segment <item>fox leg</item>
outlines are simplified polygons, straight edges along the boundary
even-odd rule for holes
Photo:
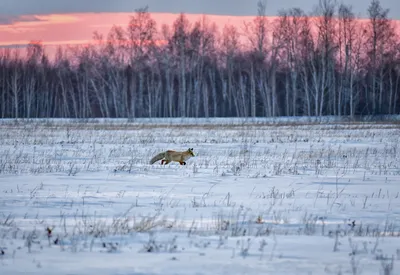
[[[161,161],[161,164],[162,166],[165,162],[165,165],[169,163],[171,161],[164,159]]]
[[[179,161],[180,165],[186,165],[186,162],[184,162],[180,161],[180,163]]]

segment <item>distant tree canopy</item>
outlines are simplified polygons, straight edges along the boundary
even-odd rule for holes
[[[260,1],[258,5],[258,15],[240,29],[228,24],[220,30],[205,15],[197,22],[190,23],[185,14],[179,14],[172,26],[163,25],[159,28],[146,7],[136,11],[125,28],[115,25],[106,37],[94,32],[93,44],[70,47],[58,47],[55,59],[50,61],[41,42],[29,43],[25,56],[16,49],[2,48],[0,54],[0,118],[33,118],[54,117],[77,118],[108,117],[231,117],[359,115],[400,114],[400,46],[399,31],[388,17],[388,10],[383,8],[378,0],[372,0],[368,9],[369,19],[363,21],[356,18],[351,7],[343,4],[339,5],[333,0],[320,0],[318,8],[308,14],[298,8],[282,10],[277,18],[272,20],[267,17],[265,3]]]

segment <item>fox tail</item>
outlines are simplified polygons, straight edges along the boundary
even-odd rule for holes
[[[153,164],[158,161],[164,158],[165,156],[165,152],[162,152],[156,155],[150,160],[150,164]]]

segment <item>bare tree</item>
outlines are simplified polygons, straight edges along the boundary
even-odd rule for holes
[[[337,110],[337,115],[349,114],[353,117],[355,112],[354,103],[356,94],[354,90],[354,76],[355,72],[354,65],[354,59],[356,47],[356,30],[361,27],[357,25],[354,14],[352,11],[352,6],[341,4],[338,10],[339,18],[337,34],[338,45],[339,47],[338,53],[339,57],[339,62],[338,66],[340,75],[338,91]]]
[[[275,28],[281,40],[281,46],[280,57],[282,60],[282,66],[287,72],[287,80],[285,80],[285,114],[288,115],[297,116],[300,108],[299,103],[301,100],[306,101],[308,106],[306,114],[310,115],[310,100],[309,96],[301,95],[300,93],[302,85],[299,82],[301,74],[301,62],[307,60],[302,54],[303,47],[309,47],[303,44],[302,40],[311,40],[308,19],[303,11],[298,8],[292,8],[292,9],[280,11],[278,21]]]
[[[372,0],[368,9],[369,19],[369,23],[366,29],[368,35],[367,46],[367,50],[369,58],[369,73],[371,77],[371,84],[369,101],[372,103],[372,113],[382,112],[384,87],[383,83],[384,73],[384,67],[385,57],[389,54],[390,50],[389,47],[393,45],[394,29],[388,17],[389,9],[383,9],[379,0]]]
[[[255,82],[256,75],[264,75],[263,66],[265,61],[267,57],[268,37],[268,20],[266,14],[266,0],[259,0],[257,4],[257,15],[253,21],[249,23],[245,23],[245,29],[252,48],[253,56],[252,60],[255,64],[255,69],[252,65],[249,73],[251,80],[251,85],[250,89],[251,99],[250,106],[251,104],[251,116],[254,117],[256,116],[256,87]],[[266,92],[265,80],[264,83],[260,83],[259,88],[263,93],[267,93]],[[273,105],[270,101],[269,104],[268,109],[272,109]],[[268,97],[268,101],[270,100]]]
[[[135,15],[131,17],[127,30],[128,43],[127,48],[129,52],[130,65],[134,71],[131,72],[137,72],[138,78],[137,96],[132,95],[132,99],[135,100],[135,104],[139,111],[137,114],[142,116],[145,108],[144,101],[146,79],[146,75],[144,73],[146,66],[146,62],[149,58],[150,50],[154,44],[157,31],[156,23],[154,19],[152,19],[147,6],[146,7],[135,10]],[[131,85],[129,85],[130,94],[134,94],[134,91]]]
[[[238,30],[234,26],[230,25],[225,25],[223,29],[221,45],[220,47],[221,53],[221,62],[223,67],[225,71],[225,77],[222,82],[223,82],[222,89],[223,98],[227,101],[227,112],[233,115],[238,116],[240,112],[239,107],[239,97],[237,94],[237,90],[235,86],[235,76],[234,74],[237,69],[236,64],[237,58],[239,54],[241,46],[240,37]]]
[[[328,97],[327,114],[336,114],[335,107],[336,103],[334,71],[335,61],[334,56],[337,49],[334,40],[335,26],[334,15],[335,17],[336,2],[333,0],[320,0],[319,5],[316,11],[317,18],[315,20],[315,24],[317,31],[316,49],[315,49],[311,64],[312,76],[312,80],[315,114],[317,116],[323,115],[324,111],[324,106],[326,106],[326,97]]]
[[[189,44],[188,36],[190,28],[190,24],[185,14],[181,13],[178,17],[173,24],[173,34],[170,43],[170,45],[178,60],[179,72],[179,115],[183,117],[187,116],[187,110],[186,103],[187,97],[186,80],[185,76],[186,74],[186,70],[189,65],[187,61],[187,49],[189,49]]]

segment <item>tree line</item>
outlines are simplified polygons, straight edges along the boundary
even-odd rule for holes
[[[400,113],[400,42],[395,23],[388,18],[389,10],[382,7],[378,0],[372,0],[368,8],[368,18],[360,21],[355,15],[351,6],[337,3],[333,0],[320,0],[316,9],[308,13],[297,7],[280,11],[279,16],[273,19],[266,17],[266,2],[259,1],[257,17],[240,28],[225,24],[221,29],[205,16],[191,24],[184,13],[179,14],[173,24],[158,26],[146,7],[136,10],[125,27],[114,25],[106,36],[95,32],[92,44],[69,47],[58,46],[54,59],[50,60],[41,42],[30,42],[24,55],[17,49],[3,48],[0,52],[0,118],[65,117],[70,118],[115,117],[133,118],[140,117],[228,117],[315,116],[329,115],[342,116],[396,114]]]

